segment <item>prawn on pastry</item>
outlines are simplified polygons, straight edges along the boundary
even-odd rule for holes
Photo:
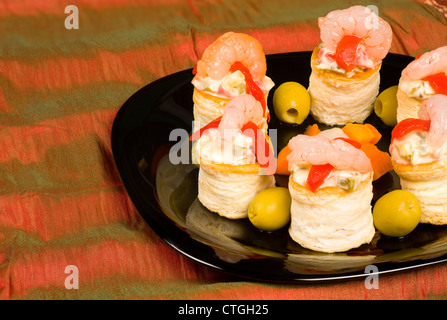
[[[206,48],[193,71],[195,75],[192,81],[194,87],[193,98],[194,125],[193,133],[215,119],[222,116],[225,107],[232,98],[242,94],[251,94],[261,103],[266,119],[270,116],[267,106],[267,97],[270,90],[274,85],[273,81],[266,75],[267,68],[265,55],[262,46],[258,40],[249,35],[243,33],[227,32]]]
[[[207,209],[227,218],[234,219],[246,218],[248,214],[248,208],[251,201],[260,191],[275,186],[274,174],[276,170],[276,162],[269,138],[261,128],[265,122],[264,111],[260,103],[252,95],[244,94],[232,99],[225,108],[222,118],[212,122],[192,135],[191,140],[198,139],[195,150],[199,166],[198,189],[198,199]]]
[[[364,152],[360,150],[360,146],[357,142],[341,137],[330,138],[319,134],[315,136],[298,135],[291,139],[288,145],[291,151],[287,158],[291,174],[289,178],[289,190],[292,198],[291,211],[291,222],[289,233],[292,239],[303,247],[316,251],[330,253],[346,251],[371,241],[375,233],[371,210],[373,172],[371,162]]]
[[[422,102],[436,94],[442,94],[447,95],[447,46],[444,46],[417,56],[415,60],[408,64],[406,68],[402,71],[398,86],[397,97],[398,104],[397,113],[397,121],[399,122],[407,118],[418,118],[418,112]]]
[[[367,7],[359,6],[354,6],[347,9],[332,11],[326,16],[318,19],[322,43],[314,49],[311,59],[311,73],[308,90],[311,96],[310,114],[318,121],[328,125],[338,125],[353,122],[362,123],[372,112],[374,103],[379,91],[380,79],[380,71],[382,60],[387,54],[390,48],[392,39],[392,30],[388,23],[382,19]]]
[[[435,95],[422,102],[418,112],[418,118],[407,118],[398,123],[392,131],[392,138],[390,146],[390,151],[393,167],[396,173],[400,177],[401,189],[412,192],[418,199],[421,206],[422,214],[420,222],[440,225],[447,224],[447,95]]]

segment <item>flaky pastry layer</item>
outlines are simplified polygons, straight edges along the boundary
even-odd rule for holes
[[[392,162],[394,170],[400,178],[401,188],[414,194],[418,199],[421,206],[422,215],[421,218],[421,223],[427,223],[439,225],[447,224],[447,160],[424,164],[414,165],[397,164],[394,160]]]
[[[338,187],[329,187],[320,189],[315,193],[297,183],[291,177],[289,181],[289,188],[292,199],[291,212],[291,224],[289,230],[291,238],[305,248],[326,253],[343,252],[371,241],[375,233],[371,211],[372,189],[372,174],[370,179],[362,182],[355,191],[348,192]]]
[[[199,172],[198,199],[208,209],[230,219],[239,219],[248,217],[248,207],[255,196],[262,190],[275,186],[275,180],[274,176],[262,175],[259,164],[237,165],[219,164],[201,159]]]
[[[349,78],[341,74],[328,70],[316,69],[316,63],[319,50],[317,47],[313,52],[311,60],[311,64],[312,72],[309,81],[309,86],[308,90],[311,96],[311,101],[310,114],[318,121],[330,125],[338,125],[353,122],[362,123],[371,114],[375,100],[379,92],[381,63],[374,69],[357,74]]]

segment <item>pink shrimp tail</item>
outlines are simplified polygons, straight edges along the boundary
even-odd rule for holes
[[[337,169],[344,170],[352,169],[361,172],[368,172],[372,170],[371,162],[364,152],[356,148],[347,142],[339,139],[330,140],[322,136],[316,136],[298,135],[291,139],[288,144],[291,150],[292,150],[287,159],[290,163],[305,166],[310,164],[313,165],[317,165],[330,164]]]
[[[392,31],[390,25],[384,20],[376,15],[370,8],[358,5],[342,10],[337,10],[330,12],[327,16],[318,18],[318,23],[320,30],[320,37],[326,48],[335,52],[338,44],[345,35],[353,35],[362,38],[361,46],[364,46],[367,56],[377,62],[382,60],[387,54],[390,48],[392,40]]]
[[[261,127],[265,121],[261,104],[251,95],[243,94],[234,98],[229,102],[225,108],[223,116],[221,121],[219,125],[219,130],[223,131],[226,130],[240,130],[244,125],[250,121]]]
[[[428,76],[442,72],[447,73],[447,46],[443,46],[431,51],[426,52],[410,63],[407,66],[402,72],[402,77],[406,79],[413,80],[420,80]]]
[[[447,140],[447,96],[445,95],[438,94],[433,96],[426,100],[422,103],[418,113],[419,118],[423,120],[431,120],[430,129],[427,137],[427,141],[434,151],[439,150],[442,146]]]
[[[252,37],[243,33],[227,32],[219,37],[217,40],[207,47],[197,65],[197,73],[204,77],[208,76],[215,80],[220,80],[228,73],[233,63],[238,61],[244,64],[250,71],[253,77],[257,81],[262,81],[266,73],[267,68],[265,55],[262,46],[259,41]]]

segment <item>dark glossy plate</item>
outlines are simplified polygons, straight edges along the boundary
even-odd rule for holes
[[[129,98],[119,111],[113,124],[112,145],[115,162],[123,183],[136,208],[147,223],[165,242],[186,256],[198,262],[240,277],[261,281],[288,282],[331,281],[366,277],[372,272],[385,273],[401,271],[447,261],[447,226],[437,226],[421,224],[411,233],[402,239],[388,238],[377,232],[371,243],[342,253],[328,254],[315,252],[301,247],[289,237],[287,227],[274,232],[264,232],[253,227],[247,219],[235,221],[220,217],[204,208],[197,199],[197,182],[198,168],[191,164],[173,164],[169,159],[168,153],[172,145],[190,148],[189,141],[179,145],[180,138],[170,134],[174,132],[190,134],[193,118],[192,86],[190,82],[193,76],[190,69],[160,79],[144,87]],[[296,81],[307,87],[310,74],[310,52],[267,55],[268,74],[277,86],[286,81]],[[381,71],[381,91],[398,83],[401,71],[413,58],[395,54],[389,54],[384,60]],[[269,128],[278,129],[277,150],[282,148],[292,136],[303,132],[308,125],[316,122],[310,116],[301,126],[295,126],[279,123],[273,112]],[[399,187],[399,178],[392,171],[374,182],[374,202],[383,194]],[[383,136],[378,145],[382,150],[387,150],[390,138],[390,130],[373,114],[366,121],[376,126]],[[287,186],[287,176],[276,176],[278,185]],[[271,107],[274,87],[270,94],[268,103]]]

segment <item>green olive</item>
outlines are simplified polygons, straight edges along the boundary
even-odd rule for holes
[[[283,187],[273,187],[264,190],[257,194],[250,204],[248,211],[248,217],[251,223],[259,229],[264,230],[271,231],[279,229],[283,227],[290,222],[290,216],[291,197],[288,189]]]
[[[310,96],[305,87],[298,83],[290,81],[282,84],[276,89],[273,98],[273,105],[275,113],[279,120],[287,123],[300,124],[306,119],[310,111]]]
[[[380,93],[375,102],[374,106],[374,110],[377,116],[382,120],[385,125],[392,127],[397,124],[397,94],[398,86],[396,85],[386,89]]]
[[[382,233],[391,237],[402,237],[408,234],[416,228],[420,221],[421,215],[421,209],[419,201],[413,193],[403,190],[394,190],[379,198],[375,204],[373,210],[373,219],[375,227]]]

